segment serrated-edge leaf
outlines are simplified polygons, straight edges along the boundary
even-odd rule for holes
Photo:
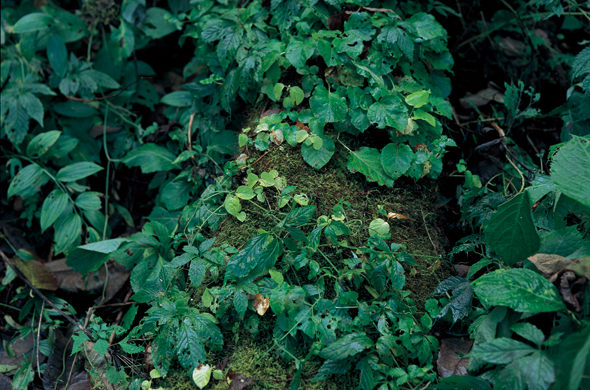
[[[387,175],[381,162],[381,154],[377,149],[366,147],[362,147],[357,151],[352,151],[347,164],[347,168],[352,172],[359,172],[366,176],[367,181],[374,181],[381,185],[386,185],[391,187],[393,184],[393,179]]]

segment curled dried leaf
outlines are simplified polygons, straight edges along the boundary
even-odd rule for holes
[[[269,299],[265,298],[262,294],[258,293],[257,293],[254,298],[254,308],[260,316],[264,315],[267,310],[268,310],[269,304]]]

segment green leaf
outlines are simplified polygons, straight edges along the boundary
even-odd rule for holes
[[[177,334],[177,338],[178,342],[176,348],[179,352],[184,353],[184,352],[188,353],[189,361],[185,363],[185,365],[196,366],[206,361],[206,355],[204,346],[201,339],[191,324],[188,318],[185,318],[180,324]]]
[[[346,119],[348,108],[346,104],[346,100],[336,94],[329,91],[323,86],[319,85],[316,88],[310,100],[310,104],[313,114],[321,121],[327,123],[339,122]]]
[[[94,174],[103,169],[103,168],[94,163],[90,162],[79,162],[68,165],[59,170],[56,176],[56,179],[62,182],[69,182],[79,180],[87,177]]]
[[[168,210],[177,210],[185,206],[191,198],[191,191],[193,187],[193,183],[181,178],[177,178],[177,179],[167,183],[161,190],[161,197],[160,199]]]
[[[556,352],[557,379],[554,388],[557,390],[575,390],[588,387],[589,379],[584,377],[590,369],[590,325],[585,321],[584,323],[585,327],[579,332],[569,334],[559,345]]]
[[[89,191],[90,192],[85,192],[78,195],[75,201],[76,206],[81,207],[79,208],[86,209],[99,210],[101,207],[101,202],[100,197],[101,193],[97,192]]]
[[[472,355],[477,358],[485,362],[495,364],[508,364],[514,360],[528,355],[534,352],[536,350],[527,344],[519,341],[507,338],[497,338],[497,339],[479,345],[473,350]]]
[[[446,32],[442,26],[437,22],[433,15],[428,14],[424,13],[417,13],[410,18],[406,20],[406,23],[412,26],[415,30],[419,37],[423,40],[428,40],[446,36]]]
[[[590,140],[583,138],[573,136],[573,139],[560,149],[555,155],[551,164],[551,177],[560,191],[569,197],[590,208]]]
[[[406,103],[414,107],[415,108],[419,108],[428,103],[428,99],[430,95],[430,90],[425,90],[421,91],[415,92],[409,95],[405,98]]]
[[[41,231],[43,232],[53,224],[66,209],[69,201],[68,195],[59,189],[55,189],[46,197],[43,203],[41,211],[40,221]]]
[[[186,91],[176,91],[169,93],[164,96],[160,99],[160,103],[166,104],[173,107],[189,107],[192,102],[192,96],[190,92]]]
[[[175,155],[166,148],[153,143],[149,143],[131,151],[121,160],[124,164],[130,167],[139,166],[143,174],[161,171],[166,171],[180,168],[180,166],[174,163]]]
[[[537,345],[540,348],[543,343],[545,339],[544,333],[534,325],[529,323],[518,323],[509,328],[514,332],[525,339],[530,341]]]
[[[239,198],[248,200],[253,198],[256,196],[252,188],[248,186],[239,186],[236,190],[235,195]]]
[[[59,114],[67,117],[78,118],[85,118],[93,116],[99,113],[95,108],[86,103],[69,100],[67,102],[57,103],[53,105],[53,109]]]
[[[224,202],[224,206],[227,212],[231,215],[235,217],[237,217],[240,212],[242,208],[239,197],[235,196],[231,194],[228,194],[225,199]]]
[[[68,65],[67,50],[66,46],[62,38],[57,34],[51,34],[47,40],[47,46],[46,50],[48,59],[51,66],[56,74],[60,77],[64,77],[66,73]]]
[[[119,238],[114,239],[106,240],[80,246],[77,248],[81,249],[105,254],[109,254],[115,252],[119,247],[122,243],[130,241],[129,239]]]
[[[167,20],[166,21],[166,16],[171,12],[161,8],[156,7],[152,7],[145,11],[145,18],[142,24],[142,29],[149,38],[158,39],[172,33],[177,30],[175,25]]]
[[[410,146],[406,144],[400,144],[390,143],[383,148],[381,155],[381,163],[386,174],[395,180],[405,174],[410,167],[414,154]]]
[[[311,206],[305,206],[296,208],[290,211],[287,215],[284,220],[281,224],[288,226],[300,226],[310,221],[314,213],[316,208],[315,204]]]
[[[509,307],[518,312],[550,312],[565,309],[565,306],[561,297],[555,286],[540,275],[532,271],[525,269],[510,269],[508,270],[497,270],[477,279],[473,284],[474,290],[479,299],[489,306],[496,306],[500,305]]]
[[[408,125],[407,109],[403,104],[397,95],[389,95],[382,98],[370,106],[367,113],[368,118],[371,122],[376,123],[378,128],[392,127],[402,132]]]
[[[524,192],[517,195],[507,202],[501,205],[484,228],[484,232],[486,236],[488,243],[492,248],[502,259],[507,265],[512,265],[536,253],[540,244],[540,240],[533,221],[531,211],[531,206],[528,193]]]
[[[40,157],[46,153],[55,143],[61,135],[61,131],[55,130],[39,134],[32,139],[27,146],[26,151],[27,156],[31,158],[36,159]]]
[[[105,88],[112,89],[120,88],[120,84],[111,77],[105,73],[95,70],[91,69],[84,72],[83,74],[90,77],[97,85]]]
[[[326,135],[323,135],[319,137],[322,141],[322,146],[318,150],[313,146],[304,144],[301,149],[303,160],[308,164],[313,167],[317,170],[319,170],[329,162],[333,155],[335,151],[335,145],[331,138]]]
[[[386,185],[391,187],[393,184],[393,180],[386,173],[381,162],[381,155],[377,149],[366,147],[361,147],[359,151],[351,152],[347,165],[350,172],[359,172],[366,176],[367,181],[374,181],[381,185]]]
[[[237,289],[234,293],[234,300],[233,298],[234,307],[239,317],[239,318],[243,318],[247,309],[248,305],[248,300],[246,295],[243,290],[239,290]]]
[[[285,56],[290,63],[296,68],[302,68],[310,57],[312,56],[315,50],[315,44],[313,39],[309,39],[304,41],[293,39],[289,44],[286,49]]]
[[[55,227],[55,245],[54,250],[55,254],[61,253],[70,247],[76,240],[80,238],[82,221],[79,215],[75,213],[72,213],[57,220]]]
[[[231,257],[227,265],[225,280],[227,280],[231,276],[235,276],[239,278],[243,277],[253,269],[253,265],[256,264],[256,260],[264,250],[266,246],[266,242],[269,236],[267,232],[254,237],[245,244],[241,251]]]
[[[211,374],[213,372],[213,368],[208,365],[200,365],[195,367],[192,374],[192,378],[196,385],[199,389],[203,389],[208,384],[210,380]]]
[[[13,32],[17,34],[21,34],[33,32],[45,29],[53,25],[55,22],[54,18],[48,15],[41,13],[31,13],[24,16],[16,22],[13,28]]]
[[[437,390],[491,390],[492,388],[490,384],[486,380],[476,377],[470,376],[466,376],[454,375],[449,377],[441,378],[439,382],[430,388]]]
[[[373,341],[363,334],[352,333],[346,335],[332,343],[328,346],[322,349],[320,353],[320,356],[325,359],[336,360],[341,360],[358,354],[369,348],[373,347]]]
[[[412,119],[418,119],[426,121],[429,125],[434,126],[436,125],[436,120],[434,116],[433,116],[429,113],[422,110],[415,110],[412,115]]]
[[[43,106],[40,100],[33,93],[28,92],[19,96],[18,102],[24,109],[28,116],[32,118],[39,123],[39,125],[43,126],[43,121],[44,111]]]
[[[7,198],[9,198],[15,195],[20,195],[24,198],[31,195],[41,186],[47,182],[49,178],[39,165],[33,163],[21,169],[11,182],[8,189]]]

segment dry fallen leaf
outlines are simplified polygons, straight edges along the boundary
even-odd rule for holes
[[[590,269],[583,266],[588,263],[588,259],[567,259],[564,257],[559,255],[539,253],[527,259],[532,262],[542,274],[542,275],[552,283],[556,281],[558,273],[564,269],[574,270],[580,276],[584,276],[590,279]]]
[[[587,279],[586,277],[577,277],[573,270],[566,270],[558,275],[559,285],[559,291],[565,301],[574,311],[579,313],[582,309],[580,304],[584,297],[581,287],[586,283]]]
[[[446,377],[454,375],[467,375],[467,366],[469,362],[469,358],[466,357],[462,358],[457,353],[464,355],[468,354],[470,352],[473,345],[473,340],[465,340],[457,338],[450,338],[441,340],[441,345],[438,353],[437,366],[438,373],[442,377]]]
[[[269,304],[269,299],[264,298],[263,294],[258,293],[255,295],[254,302],[254,308],[260,316],[264,315],[267,310],[268,310]]]
[[[24,276],[31,282],[33,286],[39,289],[44,289],[54,291],[58,289],[58,283],[52,271],[44,264],[36,260],[22,261],[19,257],[15,256],[12,260],[15,265]]]
[[[485,105],[491,101],[495,101],[503,104],[504,94],[492,87],[489,87],[474,94],[469,93],[464,97],[460,99],[460,103],[464,108],[469,109],[471,106],[470,101],[477,107]]]
[[[387,214],[387,218],[390,219],[407,219],[407,217],[402,214],[390,212]]]

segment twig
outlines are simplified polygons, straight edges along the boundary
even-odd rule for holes
[[[38,375],[41,380],[43,380],[43,378],[41,378],[39,358],[39,351],[40,333],[43,314],[45,302],[43,302],[42,305],[40,313],[39,323],[37,331],[36,350],[37,369]]]
[[[418,207],[420,207],[421,215],[423,220],[424,226],[425,228],[430,241],[433,246],[434,250],[437,251],[437,248],[432,239],[427,226],[424,215],[421,205]]]

